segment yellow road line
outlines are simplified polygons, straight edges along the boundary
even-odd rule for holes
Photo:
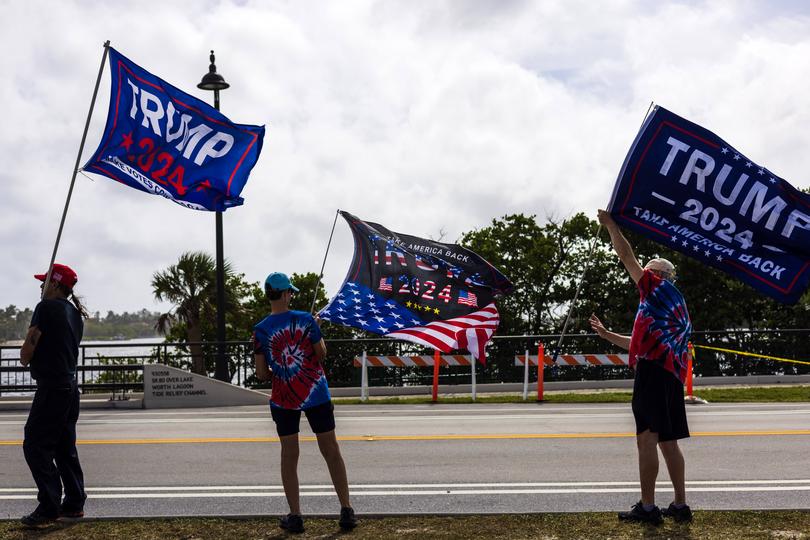
[[[635,433],[559,433],[537,434],[480,434],[458,435],[447,434],[433,435],[383,435],[339,436],[338,441],[357,442],[388,441],[442,441],[465,440],[510,440],[553,439],[633,438]],[[78,440],[77,445],[133,445],[156,444],[189,444],[234,443],[272,443],[279,442],[278,437],[254,437],[252,438],[189,438],[155,439],[118,439]],[[765,431],[733,431],[693,432],[691,437],[731,437],[754,436],[783,436],[810,435],[810,430],[767,430]],[[0,446],[20,446],[23,442],[19,440],[0,441]],[[300,437],[301,441],[316,441],[315,437],[306,436]]]

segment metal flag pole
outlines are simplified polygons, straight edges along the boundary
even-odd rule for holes
[[[560,352],[562,343],[568,327],[573,310],[578,298],[586,274],[589,268],[594,248],[601,232],[602,226],[600,224],[589,253],[588,265],[584,269],[575,293],[575,296],[570,307],[559,339],[552,358],[552,363],[556,363],[558,356]],[[642,125],[647,118],[654,104],[652,99],[642,120]]]
[[[577,301],[588,270],[589,270],[594,250],[602,229],[601,223],[595,236],[588,255],[588,261],[581,275],[579,283],[576,290],[575,295],[570,307],[556,347],[552,359],[552,363],[556,363],[561,347],[565,335],[575,306]],[[543,365],[539,363],[538,365]]]
[[[334,232],[336,224],[337,219],[339,215],[340,209],[337,209],[331,230],[328,242],[322,264],[322,267],[318,276],[318,281],[317,281],[310,312],[314,313],[317,296],[320,287],[323,274],[327,258]]]
[[[77,176],[86,139],[102,74],[108,52],[110,41],[108,40],[103,44],[104,50],[94,89],[92,96],[91,102],[73,171],[71,180],[56,239],[42,292],[43,299],[51,279],[52,270],[60,242],[75,182]]]

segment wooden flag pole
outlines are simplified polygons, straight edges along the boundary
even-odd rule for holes
[[[318,291],[319,291],[328,254],[333,236],[337,219],[340,211],[341,210],[337,209],[331,230],[325,254],[322,263],[322,267],[318,276],[318,280],[316,286],[311,307],[310,312],[314,314],[315,306],[317,298]]]
[[[103,44],[104,50],[94,89],[91,100],[91,102],[73,171],[71,180],[55,243],[48,267],[46,279],[42,291],[42,299],[48,287],[51,279],[52,270],[60,242],[65,221],[77,175],[79,171],[79,167],[91,119],[104,66],[108,52],[110,41],[108,40]]]

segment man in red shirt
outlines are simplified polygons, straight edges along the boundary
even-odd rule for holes
[[[608,212],[599,210],[599,219],[610,235],[614,249],[639,289],[640,301],[631,336],[623,336],[609,331],[594,314],[590,319],[591,327],[604,339],[629,351],[629,362],[635,373],[632,407],[636,425],[641,491],[641,499],[630,511],[618,514],[620,519],[661,524],[663,516],[673,517],[677,521],[688,521],[692,519],[692,513],[685,500],[685,462],[677,441],[689,437],[689,432],[683,397],[683,387],[688,359],[688,345],[692,326],[683,296],[674,285],[676,268],[666,259],[651,259],[643,269],[635,256],[631,247]],[[657,447],[661,449],[675,492],[675,500],[662,512],[655,504],[655,486],[659,465]]]

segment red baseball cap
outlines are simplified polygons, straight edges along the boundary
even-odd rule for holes
[[[55,263],[53,266],[53,270],[51,276],[51,280],[59,283],[71,289],[77,283],[78,279],[76,272],[69,267],[65,265]],[[39,280],[44,282],[47,276],[47,272],[42,274],[35,274],[34,277]]]

